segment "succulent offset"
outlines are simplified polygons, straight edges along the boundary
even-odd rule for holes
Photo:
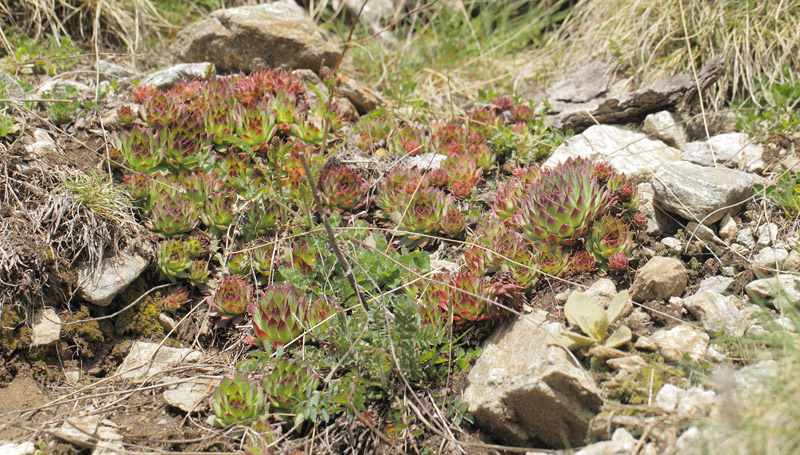
[[[214,425],[223,428],[239,425],[246,426],[266,416],[267,410],[265,396],[261,385],[251,382],[245,377],[238,375],[233,378],[224,378],[217,389],[211,406],[214,417]]]
[[[361,208],[364,204],[368,185],[357,170],[344,166],[334,166],[325,167],[320,178],[320,189],[324,196],[328,206],[342,212],[351,212]]]
[[[240,319],[247,310],[252,300],[253,288],[245,279],[235,276],[224,277],[220,282],[218,282],[209,299],[211,310],[211,316],[219,317],[221,321],[236,320]]]
[[[319,385],[319,379],[315,372],[300,359],[290,360],[282,359],[275,364],[273,371],[263,379],[263,388],[266,393],[271,412],[280,416],[284,414],[294,414],[298,404],[304,402]]]
[[[436,240],[432,237],[440,232],[441,224],[446,209],[450,204],[445,193],[436,188],[426,187],[418,190],[411,198],[407,207],[396,207],[392,213],[392,218],[396,225],[400,238],[399,242],[404,246],[411,248],[423,247]]]

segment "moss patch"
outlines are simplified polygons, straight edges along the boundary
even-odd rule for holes
[[[649,364],[624,380],[619,387],[604,390],[604,394],[608,399],[617,401],[623,404],[636,405],[646,405],[651,395],[651,375],[652,377],[652,397],[654,398],[665,384],[671,384],[683,388],[692,386],[684,370],[678,367],[665,364],[663,359],[659,354],[644,355],[640,354]]]
[[[119,336],[127,335],[150,340],[163,337],[164,329],[158,318],[163,308],[161,293],[157,292],[142,298],[139,302],[115,318],[115,333]],[[122,293],[120,300],[122,307],[126,306],[140,298],[146,291],[146,283],[140,278]]]
[[[7,307],[3,309],[0,319],[0,353],[4,355],[10,354],[20,349],[24,349],[30,346],[32,335],[32,329],[25,324],[26,317],[22,307]]]
[[[82,356],[88,358],[94,357],[94,349],[91,348],[99,343],[103,343],[105,338],[97,320],[90,320],[92,317],[87,306],[82,305],[78,312],[70,314],[62,314],[61,319],[65,321],[62,333],[62,339],[72,343],[77,347],[77,353]],[[85,322],[75,323],[73,322],[85,320]]]

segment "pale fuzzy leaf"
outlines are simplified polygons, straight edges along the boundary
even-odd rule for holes
[[[567,301],[564,308],[565,314],[571,325],[579,327],[585,334],[593,337],[599,328],[598,323],[602,324],[602,321],[607,319],[601,306],[596,303],[591,297],[584,293],[578,292],[572,292]],[[598,340],[603,340],[602,335]]]
[[[602,312],[599,318],[592,320],[593,328],[593,332],[586,334],[595,339],[597,343],[601,343],[605,340],[606,336],[606,332],[609,326],[608,318],[605,312]]]
[[[611,324],[617,320],[625,311],[627,307],[629,299],[629,294],[628,290],[624,290],[616,294],[616,295],[609,304],[606,312],[608,319],[608,323]]]
[[[571,350],[576,350],[585,347],[591,347],[597,345],[597,341],[589,337],[584,336],[574,332],[567,331],[562,333],[562,338],[567,339],[569,343],[565,343],[569,348]]]
[[[627,326],[623,326],[618,329],[605,341],[604,345],[608,347],[615,348],[623,345],[627,343],[631,340],[632,336],[631,330]]]
[[[556,346],[568,349],[569,350],[577,350],[587,345],[577,341],[569,337],[564,334],[561,335],[549,337],[548,341],[548,345]]]

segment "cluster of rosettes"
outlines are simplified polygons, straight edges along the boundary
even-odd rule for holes
[[[419,310],[424,322],[439,326],[450,323],[459,326],[484,321],[491,323],[497,322],[521,310],[525,301],[524,290],[511,278],[505,274],[499,273],[492,276],[484,276],[468,271],[451,274],[440,274],[423,284],[411,287],[409,291],[415,294],[420,306]]]
[[[616,171],[606,163],[593,163],[586,159],[578,158],[569,160],[551,169],[530,168],[518,170],[510,181],[496,193],[492,209],[497,217],[496,221],[488,221],[483,225],[475,239],[476,245],[467,250],[467,264],[472,269],[480,272],[493,270],[482,265],[488,255],[490,265],[496,253],[511,253],[522,244],[531,252],[547,251],[551,263],[568,263],[568,267],[550,268],[546,274],[559,276],[568,270],[580,273],[592,270],[597,267],[621,270],[627,267],[628,255],[635,245],[635,231],[646,226],[646,217],[638,210],[639,202],[634,182]],[[493,253],[476,251],[480,245]],[[509,236],[514,238],[513,246],[509,248]],[[501,267],[513,268],[505,263]],[[511,232],[503,235],[504,229]],[[544,268],[537,264],[540,271]]]
[[[164,92],[148,86],[134,89],[133,99],[139,109],[126,106],[118,111],[120,130],[115,134],[112,158],[123,168],[124,179],[147,227],[163,238],[157,250],[157,267],[163,277],[173,282],[184,281],[164,299],[165,308],[173,312],[188,301],[194,287],[202,286],[218,324],[242,317],[256,296],[255,287],[281,282],[280,267],[291,266],[306,273],[314,266],[318,251],[301,240],[277,248],[273,243],[277,233],[292,227],[301,200],[308,199],[305,171],[299,158],[301,153],[307,156],[313,175],[320,175],[323,160],[316,147],[323,141],[323,117],[332,120],[334,133],[341,126],[337,114],[315,108],[304,83],[287,72],[264,71],[203,81],[183,82]],[[364,205],[367,187],[360,174],[346,167],[329,167],[323,173],[321,184],[327,202],[334,210],[355,211]]]
[[[272,365],[272,370],[265,374],[260,383],[240,374],[223,379],[217,389],[211,403],[213,425],[222,428],[231,428],[234,434],[239,435],[244,434],[247,427],[250,434],[248,440],[257,446],[263,447],[271,442],[279,434],[281,424],[288,430],[294,421],[293,417],[297,414],[298,406],[310,398],[310,396],[319,386],[319,377],[313,369],[300,359],[280,359]]]

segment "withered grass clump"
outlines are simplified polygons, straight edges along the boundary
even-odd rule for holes
[[[5,304],[13,303],[39,306],[49,298],[55,301],[67,301],[71,290],[77,282],[75,267],[78,262],[89,261],[95,263],[101,259],[104,251],[136,243],[141,230],[131,219],[112,219],[108,213],[93,211],[84,199],[88,197],[85,188],[83,196],[60,185],[65,181],[77,182],[76,170],[50,164],[44,160],[34,160],[24,156],[24,151],[12,148],[0,154],[0,200],[2,204],[0,211],[0,309]],[[109,207],[123,202],[99,202],[105,196],[100,192],[92,196],[94,203]],[[127,212],[117,207],[120,213]]]
[[[518,72],[526,77],[533,75],[543,81],[557,77],[568,67],[582,64],[594,59],[609,63],[612,74],[625,80],[630,88],[638,88],[661,77],[680,72],[692,73],[697,71],[715,55],[724,55],[727,71],[708,92],[709,105],[721,108],[732,100],[751,100],[758,105],[760,101],[756,97],[759,92],[768,92],[774,84],[788,82],[800,72],[800,9],[795,1],[760,2],[725,0],[714,1],[696,0],[673,2],[649,0],[631,2],[582,0],[574,7],[572,16],[563,22],[558,32],[551,35],[544,50],[532,49],[525,70]]]

